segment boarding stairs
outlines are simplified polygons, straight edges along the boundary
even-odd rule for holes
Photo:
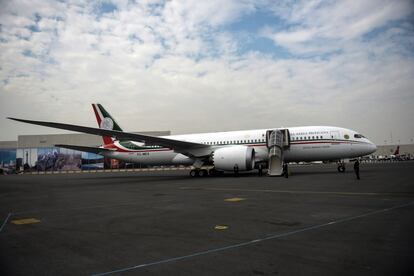
[[[268,150],[268,176],[281,176],[283,173],[283,152],[290,147],[290,135],[288,129],[275,129],[273,130],[268,130],[266,133],[266,143]]]

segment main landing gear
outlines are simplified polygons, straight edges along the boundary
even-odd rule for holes
[[[204,177],[209,175],[209,172],[207,170],[203,169],[194,169],[190,171],[190,176],[193,177]]]
[[[338,169],[337,167],[338,172],[345,172],[345,163],[343,162],[338,162]]]
[[[212,168],[210,169],[192,169],[189,174],[190,174],[191,177],[201,177],[214,176],[218,176],[223,174],[223,172],[221,171],[217,171],[216,169]]]

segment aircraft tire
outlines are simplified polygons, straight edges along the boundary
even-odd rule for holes
[[[199,174],[199,170],[191,170],[189,174],[190,174],[191,177],[197,177],[201,174]]]
[[[337,169],[339,170],[337,171],[342,173],[345,172],[345,166],[341,165],[340,167],[339,165]]]
[[[208,176],[208,171],[206,170],[199,170],[199,176],[204,177]]]

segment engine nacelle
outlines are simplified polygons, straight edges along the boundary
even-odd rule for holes
[[[244,171],[253,170],[255,163],[255,152],[253,148],[245,146],[232,146],[218,149],[214,151],[213,156],[213,163],[216,170],[233,171],[235,166],[236,164],[239,171]]]

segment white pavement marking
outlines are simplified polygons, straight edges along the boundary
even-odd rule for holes
[[[8,214],[5,220],[0,228],[0,234],[7,223],[9,219],[12,214],[13,213],[8,213]]]
[[[276,234],[262,238],[240,243],[227,246],[204,251],[197,252],[193,254],[170,258],[162,260],[119,269],[107,272],[93,274],[92,276],[98,276],[114,274],[151,266],[182,260],[218,252],[225,251],[230,249],[239,248],[251,245],[256,243],[288,236],[304,232],[311,230],[317,229],[331,225],[350,221],[364,217],[397,209],[406,207],[414,204],[414,201],[408,203],[374,211],[351,217],[340,219],[326,223],[312,226],[280,234]]]

